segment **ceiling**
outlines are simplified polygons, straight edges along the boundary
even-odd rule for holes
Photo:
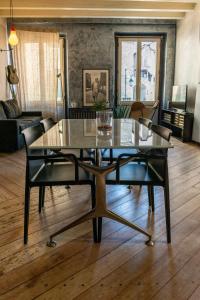
[[[110,18],[145,18],[156,19],[154,18],[163,19],[180,19],[184,18],[186,12],[194,10],[196,4],[199,3],[199,0],[192,1],[192,0],[130,0],[32,0],[13,0],[14,10],[14,17],[26,18],[30,17],[31,18],[36,17],[41,18],[45,17],[52,18],[71,18],[75,17],[96,18],[94,17],[103,18],[107,17]],[[9,17],[10,15],[9,5],[10,1],[8,0],[0,0],[0,17]]]

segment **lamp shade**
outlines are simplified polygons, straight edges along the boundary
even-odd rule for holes
[[[8,41],[11,46],[16,46],[18,43],[18,39],[15,28],[12,24],[10,31],[10,33]]]

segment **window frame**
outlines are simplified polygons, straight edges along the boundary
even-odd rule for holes
[[[60,68],[58,68],[57,81],[57,105],[60,105],[64,103],[65,101],[65,37],[60,35],[59,37],[60,51]],[[61,74],[60,78],[61,84],[62,94],[62,98],[58,98],[58,83],[59,79],[58,74]]]
[[[117,76],[116,87],[116,101],[117,105],[131,105],[136,101],[140,101],[146,105],[151,105],[157,100],[158,100],[160,92],[160,78],[161,60],[162,62],[161,55],[161,49],[162,35],[156,35],[152,34],[150,35],[144,34],[140,34],[142,35],[117,35],[115,36],[116,40],[116,67],[117,73],[116,78]],[[157,63],[158,61],[156,68],[156,80],[155,99],[152,101],[141,101],[138,96],[138,93],[140,96],[141,90],[141,52],[142,52],[141,47],[141,42],[143,42],[144,41],[155,41],[158,43],[157,52]],[[122,47],[121,46],[123,41],[136,41],[137,43],[137,59],[136,82],[138,82],[138,84],[136,84],[136,100],[134,101],[123,101],[121,98],[121,57],[122,59],[121,51]]]

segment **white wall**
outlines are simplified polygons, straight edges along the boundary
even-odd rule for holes
[[[7,52],[0,52],[0,100],[5,100],[7,97],[6,86],[6,81],[5,68],[7,64]],[[6,37],[6,19],[0,18],[0,47],[1,49],[5,49],[7,48]]]
[[[196,90],[197,85],[200,81],[200,3],[196,7],[195,11],[187,13],[185,19],[178,21],[177,26],[176,52],[175,73],[175,84],[179,85],[180,84],[188,84],[188,111],[193,111],[194,110]]]

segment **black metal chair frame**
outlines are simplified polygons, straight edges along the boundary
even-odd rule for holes
[[[77,185],[90,185],[91,187],[92,209],[95,205],[95,184],[94,177],[90,180],[79,180],[79,170],[78,161],[75,155],[71,154],[65,154],[57,153],[49,155],[44,154],[44,155],[34,155],[29,154],[29,143],[27,143],[26,134],[26,130],[34,130],[32,126],[32,128],[25,129],[22,133],[23,133],[26,149],[27,156],[26,165],[25,191],[24,219],[24,244],[27,244],[28,240],[28,232],[29,218],[30,200],[30,196],[31,188],[35,187],[39,187],[39,213],[44,205],[45,191],[45,186],[56,186]],[[43,164],[41,165],[44,169],[47,164],[55,164],[55,159],[59,159],[63,162],[65,159],[65,162],[73,162],[75,170],[75,176],[74,180],[61,181],[57,180],[53,181],[48,181],[48,180],[40,182],[35,181],[35,176],[30,177],[30,169],[29,162],[34,161],[42,160]],[[94,241],[97,242],[96,225],[96,219],[93,219],[93,233]],[[40,169],[34,174],[37,175],[40,171]],[[33,127],[38,127],[37,125]],[[66,166],[67,169],[67,163]]]
[[[42,125],[43,131],[44,133],[48,131],[50,129],[55,125],[56,125],[56,122],[51,118],[46,118],[48,119],[44,119],[40,121],[41,127]],[[95,161],[94,157],[92,157],[90,152],[86,150],[85,150],[88,154],[88,156],[85,156],[84,153],[84,149],[80,149],[80,152],[79,157],[81,161],[92,161],[90,162],[95,163]],[[57,152],[61,150],[62,149],[57,149]],[[54,149],[52,152],[56,152]],[[61,157],[60,160],[61,161],[62,161]],[[72,149],[71,149],[72,151],[74,150]]]
[[[107,184],[111,184],[134,185],[147,185],[148,191],[149,205],[154,213],[155,208],[154,201],[154,186],[162,186],[164,190],[165,204],[166,225],[167,233],[167,242],[170,243],[171,241],[170,217],[170,209],[169,188],[168,165],[168,149],[153,149],[146,152],[140,152],[138,162],[142,162],[146,164],[147,168],[151,168],[152,171],[157,175],[158,181],[148,182],[143,181],[139,181],[132,179],[125,181],[120,179],[120,160],[125,157],[133,157],[135,161],[136,154],[130,155],[132,154],[126,153],[122,154],[118,157],[117,161],[116,174],[116,182],[112,181],[106,181]],[[167,128],[163,127],[159,125],[151,125],[151,130],[153,131],[168,141],[169,141],[172,133],[172,131]],[[163,165],[163,170],[164,170],[163,174],[159,174],[154,166],[155,160]],[[145,119],[141,119],[142,122],[148,124]],[[150,163],[153,159],[154,163]],[[102,221],[99,219],[98,223]],[[99,236],[98,239],[102,239]],[[99,223],[98,226],[99,229]]]
[[[116,150],[111,149],[104,149],[103,148],[102,153],[103,160],[108,161],[111,163],[112,163],[117,160],[117,157],[114,156],[114,151]],[[142,124],[150,129],[151,127],[152,121],[149,119],[140,117],[138,120],[140,124]],[[109,150],[109,158],[107,158],[103,157],[105,153],[108,150]],[[137,155],[138,157],[139,155],[139,151]],[[124,150],[122,149],[121,149],[122,151]]]
[[[145,118],[139,118],[138,120],[140,124],[142,124],[147,127],[150,128],[151,128],[152,122],[152,120]]]
[[[150,168],[155,174],[157,178],[157,180],[153,181],[146,181],[140,180],[142,181],[135,180],[132,178],[129,180],[122,180],[120,176],[120,161],[124,158],[133,157],[134,161],[135,159],[135,155],[125,154],[120,155],[117,161],[116,172],[116,180],[106,180],[106,184],[109,185],[109,184],[114,185],[137,185],[141,186],[142,185],[146,185],[148,188],[149,203],[152,207],[152,211],[154,211],[154,194],[153,187],[156,186],[162,186],[164,190],[165,206],[166,225],[167,237],[167,242],[171,244],[170,213],[170,208],[169,187],[168,168],[167,151],[164,151],[164,153],[156,154],[148,153],[150,154],[144,154],[140,157],[141,159],[143,155],[143,157],[142,161],[147,163],[146,164],[147,168]],[[151,163],[153,159],[160,161],[163,165],[163,169],[165,170],[164,174],[159,174]],[[101,233],[100,229],[98,235],[98,240],[102,239],[101,238]],[[100,225],[98,223],[98,229]]]

